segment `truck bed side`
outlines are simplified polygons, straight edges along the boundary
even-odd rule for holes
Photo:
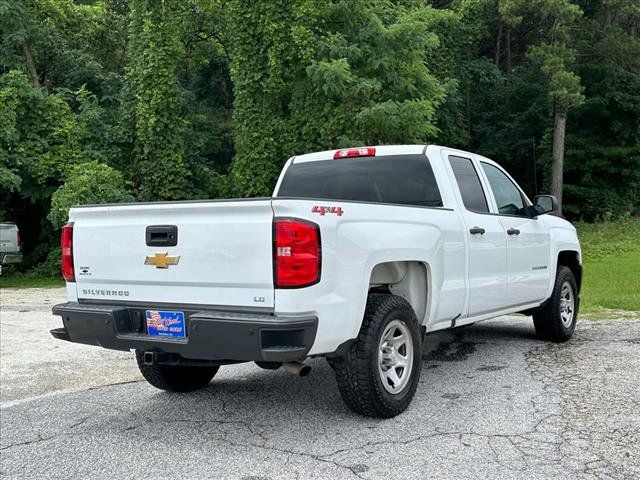
[[[427,303],[417,317],[429,329],[441,322],[448,323],[462,311],[465,296],[464,259],[464,246],[459,216],[450,209],[373,204],[337,200],[273,198],[274,217],[292,217],[305,219],[319,224],[322,236],[322,282],[300,290],[275,290],[275,305],[278,315],[296,314],[306,312],[316,315],[320,320],[316,340],[310,354],[331,352],[346,338],[353,338],[357,336],[364,310],[372,272],[376,266],[390,262],[416,262],[423,265],[426,277]],[[341,215],[327,213],[320,215],[318,207],[340,207]],[[448,298],[445,302],[440,301],[440,297]]]

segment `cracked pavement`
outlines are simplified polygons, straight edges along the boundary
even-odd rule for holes
[[[59,319],[50,315],[50,305],[64,299],[63,290],[2,291],[0,389],[0,475],[4,478],[215,478],[251,480],[286,478],[393,478],[578,479],[640,479],[640,320],[581,322],[572,341],[558,346],[536,340],[531,320],[523,317],[503,318],[428,336],[423,351],[423,373],[414,401],[406,412],[391,420],[368,419],[350,413],[341,401],[331,369],[322,358],[308,361],[314,368],[309,376],[301,379],[282,371],[264,371],[252,364],[225,366],[207,388],[190,394],[174,394],[158,391],[141,380],[132,354],[59,342],[49,337],[48,330],[58,326]]]

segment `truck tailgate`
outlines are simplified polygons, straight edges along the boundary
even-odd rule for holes
[[[272,224],[273,214],[270,199],[251,199],[251,200],[187,202],[80,207],[70,210],[70,221],[74,224],[73,235],[74,266],[78,299],[138,302],[151,305],[166,304],[197,304],[202,306],[273,307],[274,300],[272,254]],[[148,246],[147,226],[175,227],[177,232],[177,245]]]

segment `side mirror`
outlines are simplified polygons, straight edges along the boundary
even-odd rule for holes
[[[537,215],[541,215],[558,211],[558,202],[556,197],[552,195],[536,195],[533,202],[535,211]]]

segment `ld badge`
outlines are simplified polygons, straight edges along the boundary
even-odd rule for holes
[[[153,265],[159,269],[167,269],[171,265],[177,265],[179,262],[180,256],[169,256],[167,252],[157,252],[151,256],[146,256],[145,261],[145,265]]]

